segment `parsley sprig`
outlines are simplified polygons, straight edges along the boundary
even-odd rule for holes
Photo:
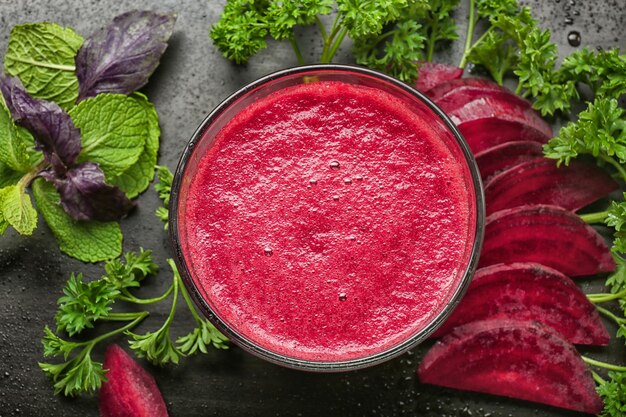
[[[72,274],[63,290],[64,294],[58,301],[59,308],[55,318],[57,327],[55,332],[46,325],[42,341],[44,357],[62,357],[61,363],[39,363],[40,368],[51,378],[56,393],[72,396],[97,390],[106,377],[102,364],[92,358],[93,350],[99,343],[124,333],[129,339],[129,345],[138,357],[144,357],[155,365],[162,366],[168,363],[178,363],[181,357],[193,355],[199,352],[207,353],[210,346],[219,349],[228,349],[228,340],[210,322],[199,315],[184,287],[180,276],[172,260],[167,260],[173,271],[171,284],[162,295],[152,298],[140,298],[131,292],[147,277],[153,275],[159,270],[153,260],[151,252],[141,249],[139,253],[127,253],[123,260],[117,259],[105,264],[105,274],[99,279],[86,282],[81,274]],[[166,321],[156,330],[140,334],[132,331],[150,314],[149,310],[113,312],[116,303],[126,303],[125,310],[133,306],[144,306],[168,300],[172,303]],[[188,334],[174,340],[170,333],[179,303],[180,292],[196,323],[196,327]],[[72,340],[62,337],[63,332],[71,338],[103,321],[126,323],[120,327],[87,340]]]

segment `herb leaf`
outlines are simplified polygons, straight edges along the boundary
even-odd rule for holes
[[[82,274],[71,274],[71,275],[63,291],[65,295],[58,299],[59,309],[55,317],[58,331],[65,331],[71,336],[80,332],[86,328],[93,328],[93,323],[100,318],[107,316],[111,309],[111,306],[119,292],[114,285],[105,280],[96,280],[85,284]]]
[[[108,262],[105,266],[106,275],[102,278],[119,290],[134,287],[139,287],[141,282],[146,276],[155,274],[158,270],[158,266],[153,261],[152,252],[141,249],[139,255],[131,252],[125,254],[125,263],[122,263],[118,258]]]
[[[80,221],[96,220],[104,222],[118,220],[134,207],[134,203],[129,200],[122,191],[115,187],[106,184],[104,174],[97,164],[90,162],[85,162],[70,168],[62,178],[50,171],[44,171],[39,174],[53,184],[59,193],[63,209],[74,219]]]
[[[56,172],[60,174],[65,173],[66,167],[74,165],[81,148],[80,132],[74,125],[69,115],[55,103],[40,99],[34,99],[25,90],[19,79],[0,76],[0,88],[7,106],[16,122],[25,127],[32,133],[36,141],[36,149],[42,150],[46,161],[50,163]]]
[[[30,94],[34,97],[53,101],[66,110],[73,107],[78,96],[78,80],[75,74],[74,61],[76,54],[83,42],[83,38],[71,29],[62,27],[53,23],[46,22],[33,24],[17,25],[12,29],[4,62],[5,70],[9,75],[19,77]]]
[[[60,206],[60,196],[53,186],[42,179],[38,179],[33,182],[32,188],[34,197],[38,208],[59,243],[61,251],[84,262],[97,262],[116,258],[122,252],[122,235],[119,224],[115,222],[108,222],[104,223],[96,221],[86,222],[79,222],[71,218]]]
[[[601,414],[602,417],[623,417],[626,413],[626,372],[609,371],[608,375],[610,380],[598,386],[597,390],[604,402],[604,408]]]
[[[129,94],[144,86],[158,65],[161,57],[167,46],[167,41],[172,34],[176,18],[175,14],[162,14],[146,11],[139,11],[135,10],[116,17],[110,25],[98,31],[85,40],[76,57],[76,72],[79,82],[79,101],[103,92]]]
[[[148,123],[145,110],[134,98],[119,94],[100,94],[96,97],[81,101],[70,113],[73,122],[80,129],[82,138],[82,148],[78,161],[81,162],[90,161],[98,164],[108,180],[121,174],[131,166],[135,164],[143,151],[148,133]]]
[[[34,145],[34,140],[30,134],[25,128],[15,125],[11,116],[10,110],[6,107],[2,94],[0,94],[0,162],[6,165],[13,170],[25,173],[30,170],[36,157],[32,149]]]
[[[217,349],[228,349],[229,345],[227,344],[228,340],[215,326],[206,319],[203,319],[198,322],[198,326],[190,333],[177,339],[178,349],[185,355],[192,355],[198,352],[207,353],[209,345]]]
[[[147,97],[139,93],[135,93],[131,96],[144,110],[148,127],[143,150],[136,163],[126,170],[120,175],[110,180],[111,184],[116,186],[122,190],[129,198],[133,198],[146,190],[153,178],[159,147],[160,131],[158,115],[153,104],[148,101]]]
[[[159,195],[159,197],[165,206],[158,207],[155,213],[158,218],[164,223],[164,229],[167,230],[169,222],[169,212],[168,208],[170,200],[171,188],[173,180],[173,173],[165,166],[157,166],[157,176],[158,182],[153,186]]]
[[[0,189],[0,211],[4,220],[9,224],[14,227],[17,232],[23,235],[31,235],[37,226],[37,212],[34,208],[30,197],[25,191],[23,185],[19,184],[13,185]]]

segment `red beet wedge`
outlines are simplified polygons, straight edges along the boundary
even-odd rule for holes
[[[525,123],[519,121],[509,120],[497,117],[489,117],[461,123],[458,127],[475,155],[483,151],[501,144],[513,141],[532,141],[542,144],[548,142],[551,136],[547,135],[539,130]]]
[[[605,240],[598,233],[575,214],[560,207],[544,205],[524,206],[503,210],[488,216],[486,220],[484,241],[478,267],[483,267],[500,263],[525,262],[535,262],[555,269],[571,277],[597,274],[603,272],[612,272],[616,267]]]
[[[447,93],[434,102],[447,113],[451,113],[455,110],[470,103],[480,99],[486,99],[494,101],[500,101],[514,105],[519,108],[531,110],[531,103],[524,99],[501,87],[496,84],[497,89],[493,87],[471,86],[467,86],[459,87]]]
[[[448,112],[448,114],[457,126],[465,122],[476,120],[491,118],[496,118],[518,122],[529,126],[549,137],[552,137],[552,130],[549,124],[541,118],[541,116],[530,107],[525,104],[520,104],[523,100],[516,98],[511,93],[499,93],[493,92],[492,94],[477,98],[467,103]]]
[[[463,73],[463,69],[457,67],[439,63],[427,62],[423,62],[419,64],[418,77],[416,84],[416,88],[422,92],[426,92],[437,85],[446,81],[454,79],[459,79]]]
[[[596,390],[590,371],[572,345],[552,330],[534,322],[506,320],[489,320],[467,324],[457,328],[433,346],[423,359],[418,370],[419,379],[424,383],[521,399],[596,415],[602,411],[603,403]]]
[[[542,144],[531,141],[514,141],[501,144],[485,150],[475,155],[476,161],[484,183],[493,176],[520,163],[539,157],[543,156]]]
[[[489,319],[510,319],[540,322],[556,331],[571,343],[578,344],[607,346],[610,339],[609,333],[604,326],[596,308],[570,278],[551,268],[536,263],[514,263],[510,264],[499,264],[479,269],[474,276],[467,293],[453,313],[433,336],[440,337],[450,332],[453,328],[471,322]]]
[[[605,171],[594,164],[586,161],[574,160],[567,166],[557,167],[554,160],[538,157],[512,167],[491,178],[485,185],[485,195],[487,214],[504,209],[523,205],[544,204],[555,205],[570,210],[575,211],[593,202],[617,189],[618,185]]]
[[[165,403],[153,377],[135,361],[118,345],[112,345],[107,348],[103,366],[108,371],[106,375],[107,379],[100,389],[99,402],[100,413],[102,417],[167,417],[168,415]]]
[[[492,81],[487,79],[474,77],[469,77],[467,78],[453,79],[440,83],[428,91],[428,96],[434,101],[439,100],[456,90],[475,89],[501,91],[509,91]]]

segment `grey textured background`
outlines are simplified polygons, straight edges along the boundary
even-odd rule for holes
[[[398,359],[371,369],[343,374],[323,375],[297,372],[270,365],[235,348],[185,360],[180,365],[157,369],[147,366],[157,378],[172,416],[362,416],[366,415],[461,416],[573,416],[578,414],[522,402],[419,385],[414,373],[424,348],[409,353]],[[161,64],[145,91],[160,112],[162,132],[160,163],[174,168],[186,142],[202,119],[214,106],[244,84],[266,73],[297,64],[287,43],[274,44],[253,59],[247,67],[237,67],[223,59],[208,39],[208,27],[216,21],[223,6],[223,1],[201,1],[93,0],[81,2],[66,0],[0,0],[0,58],[6,48],[10,29],[14,24],[47,20],[73,27],[85,37],[118,14],[136,8],[177,11],[178,15],[176,30]],[[44,324],[53,324],[56,300],[70,271],[81,272],[93,278],[101,275],[101,266],[86,265],[62,255],[42,219],[32,237],[22,237],[10,232],[0,239],[0,416],[98,416],[96,397],[66,399],[53,395],[51,385],[37,367],[41,354],[40,338]],[[625,4],[623,0],[535,0],[522,2],[530,5],[543,26],[553,28],[553,39],[560,44],[562,54],[573,50],[567,43],[567,34],[574,29],[582,34],[582,47],[626,47]],[[147,283],[144,294],[158,294],[168,286],[170,277],[165,261],[169,253],[168,242],[161,224],[152,214],[160,202],[152,189],[140,197],[138,210],[122,223],[125,250],[137,250],[140,246],[152,249],[163,271]],[[305,31],[299,34],[302,49],[312,51],[305,55],[311,63],[320,50],[315,33]],[[162,322],[168,306],[164,305],[138,329],[144,331],[153,329]],[[461,41],[439,56],[441,61],[458,62]],[[186,331],[191,322],[186,314],[181,314],[174,332],[179,335]],[[615,344],[605,354],[617,360],[624,357],[623,348]],[[345,46],[335,62],[351,62]]]

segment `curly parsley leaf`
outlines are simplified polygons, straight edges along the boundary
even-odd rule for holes
[[[507,37],[500,32],[493,30],[489,30],[485,34],[481,42],[472,47],[468,55],[467,59],[476,65],[481,65],[489,72],[492,77],[499,85],[503,85],[505,75],[511,71],[517,65],[518,61],[517,47],[511,43]]]
[[[170,200],[171,189],[173,180],[173,173],[165,166],[157,166],[157,174],[158,182],[153,186],[159,195],[159,197],[165,205],[156,209],[155,215],[164,223],[164,228],[168,229],[169,216],[168,207]]]
[[[192,355],[198,352],[207,353],[210,346],[212,346],[217,349],[228,349],[228,338],[216,329],[214,325],[205,319],[198,320],[198,326],[190,333],[177,339],[176,342],[181,353],[188,356]]]
[[[81,393],[97,391],[105,380],[105,372],[103,368],[102,363],[92,360],[91,355],[92,344],[88,347],[84,348],[82,352],[74,358],[68,361],[59,364],[39,363],[39,366],[46,375],[52,380],[55,394],[63,393],[66,396],[74,396]]]
[[[600,416],[603,417],[621,417],[626,415],[626,372],[622,372],[610,371],[608,374],[610,380],[598,386],[597,390],[604,402],[604,408]]]
[[[115,288],[120,289],[139,287],[142,280],[147,276],[156,274],[158,271],[158,265],[153,260],[152,251],[141,248],[139,254],[132,252],[125,253],[125,262],[121,262],[118,258],[106,263],[105,268],[106,273],[102,278],[112,284]]]
[[[280,40],[293,38],[294,34],[293,30],[296,25],[309,25],[315,22],[316,16],[329,14],[332,10],[333,0],[270,0],[264,19],[267,24],[269,33],[275,40]]]

